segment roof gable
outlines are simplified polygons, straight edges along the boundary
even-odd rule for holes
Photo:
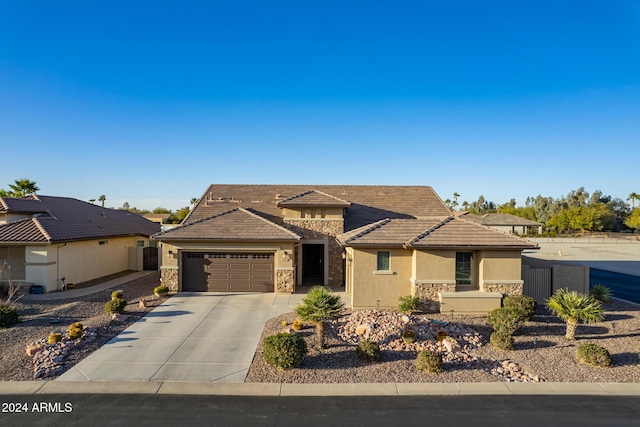
[[[320,191],[314,190],[310,190],[290,197],[277,203],[277,206],[282,207],[309,207],[313,206],[324,207],[349,207],[351,203],[342,199]]]
[[[161,241],[182,240],[205,240],[236,241],[240,240],[251,241],[267,240],[292,241],[301,240],[301,236],[258,215],[244,208],[235,208],[221,213],[176,227],[154,235],[153,238]]]
[[[344,222],[345,231],[350,231],[359,227],[387,218],[393,219],[444,218],[450,215],[449,210],[432,188],[427,186],[373,186],[351,185],[263,185],[213,184],[207,189],[192,212],[185,219],[185,223],[191,222],[239,207],[246,208],[276,224],[282,224],[282,214],[279,203],[284,202],[295,196],[307,195],[324,200],[334,198],[340,201],[350,203],[345,209]]]

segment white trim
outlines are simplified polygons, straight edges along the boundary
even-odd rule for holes
[[[293,271],[294,269],[294,267],[276,267],[275,270],[278,271]]]
[[[372,273],[375,275],[395,275],[396,273],[395,271],[389,270],[377,270]]]

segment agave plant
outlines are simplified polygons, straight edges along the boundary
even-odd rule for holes
[[[601,302],[590,295],[580,293],[566,289],[560,289],[547,300],[546,307],[554,314],[567,323],[565,338],[568,340],[574,340],[578,322],[593,323],[602,321],[604,318]]]
[[[610,288],[602,284],[597,283],[593,285],[590,290],[589,294],[594,298],[603,303],[608,303],[611,299],[611,292]]]

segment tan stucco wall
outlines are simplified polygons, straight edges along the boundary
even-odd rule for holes
[[[23,214],[19,214],[9,213],[7,214],[0,214],[0,225],[15,221],[24,219],[32,217],[29,215]]]
[[[316,216],[315,220],[321,220],[323,219],[330,220],[343,219],[343,208],[330,207],[326,208],[317,207],[315,208],[316,212]],[[312,209],[312,206],[307,208],[282,208],[282,212],[283,218],[288,219],[301,219],[301,209]],[[321,208],[325,213],[325,218],[321,218]],[[304,219],[312,219],[307,217]]]
[[[481,280],[500,280],[504,281],[513,280],[521,280],[521,251],[481,251],[477,253],[479,260],[479,276]]]
[[[415,250],[413,254],[413,270],[412,277],[418,281],[429,281],[434,283],[444,281],[455,281],[455,268],[456,258],[455,251],[437,250],[424,251],[422,250]]]
[[[353,259],[353,280],[351,292],[351,302],[353,308],[378,307],[397,307],[399,303],[398,297],[411,294],[412,251],[403,249],[381,249],[390,251],[390,274],[376,274],[378,249],[354,249],[351,255]]]
[[[25,246],[25,274],[27,282],[45,286],[47,292],[53,291],[58,288],[58,278],[65,277],[67,283],[79,283],[130,269],[130,248],[135,248],[139,240],[144,241],[148,246],[148,239],[140,236],[109,238],[63,244]],[[109,243],[102,245],[98,243],[104,239]]]

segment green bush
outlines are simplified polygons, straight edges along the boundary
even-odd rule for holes
[[[271,335],[265,338],[263,342],[263,352],[265,360],[268,364],[275,366],[281,369],[287,369],[296,367],[300,365],[308,351],[306,343],[299,335],[281,332],[276,334]]]
[[[491,311],[487,314],[487,323],[497,332],[504,332],[509,335],[513,335],[524,323],[522,317],[522,313],[506,307],[500,307],[502,308],[497,308]]]
[[[406,295],[408,296],[403,296],[399,297],[399,311],[406,313],[410,313],[417,310],[420,302],[419,298],[411,295]]]
[[[512,335],[504,331],[496,331],[491,334],[490,338],[490,342],[491,346],[497,349],[502,350],[514,350],[514,339]]]
[[[115,313],[122,314],[125,310],[127,303],[125,300],[121,299],[115,299],[108,301],[105,305],[105,313],[108,314],[113,314]]]
[[[167,286],[161,285],[156,287],[155,287],[153,291],[155,293],[161,294],[163,293],[167,293],[169,292],[169,288]]]
[[[528,296],[522,295],[508,295],[503,300],[503,307],[512,310],[518,314],[524,322],[532,319],[531,318],[536,314],[537,305],[536,301],[532,298]]]
[[[112,300],[119,299],[124,299],[124,295],[122,291],[113,291],[111,294],[111,298]]]
[[[440,373],[444,371],[444,366],[443,362],[442,357],[439,353],[429,350],[423,350],[418,353],[416,360],[416,367],[419,371],[427,373]]]
[[[358,345],[356,351],[357,355],[360,359],[365,361],[372,362],[380,361],[381,357],[381,353],[379,345],[375,342],[370,340],[362,340]]]
[[[595,284],[590,288],[589,294],[594,298],[602,303],[606,303],[610,302],[611,298],[611,292],[610,288],[602,284]]]
[[[609,352],[605,348],[593,343],[587,342],[578,346],[576,352],[576,357],[579,362],[598,367],[607,367],[611,365],[611,358]]]
[[[17,309],[14,307],[4,306],[0,306],[0,328],[7,328],[12,326],[18,323],[18,316]]]

